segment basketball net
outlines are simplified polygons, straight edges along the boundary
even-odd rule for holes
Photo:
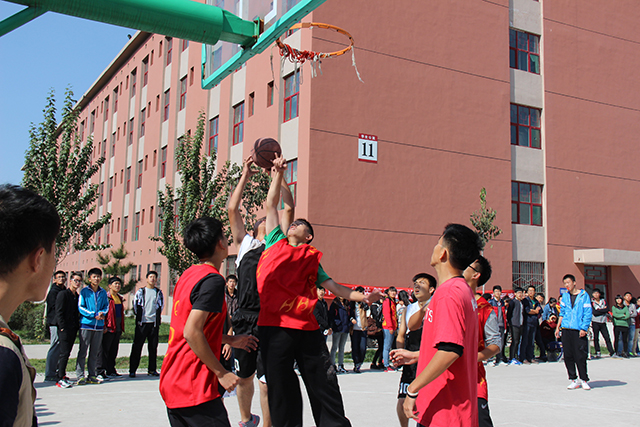
[[[294,63],[295,69],[294,75],[298,76],[298,66],[303,64],[308,61],[310,65],[312,77],[316,77],[318,74],[322,75],[321,63],[322,59],[335,57],[343,55],[351,50],[352,60],[352,64],[360,81],[364,83],[357,68],[355,57],[353,37],[346,31],[338,27],[328,24],[309,22],[295,24],[290,30],[315,27],[323,29],[333,30],[348,37],[350,42],[349,46],[341,50],[327,53],[295,49],[289,45],[284,43],[278,37],[276,44],[280,50],[281,60],[281,66],[283,69],[285,60],[288,60]]]

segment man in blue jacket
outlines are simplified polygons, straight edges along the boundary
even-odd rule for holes
[[[567,388],[571,390],[580,387],[585,390],[591,389],[588,383],[587,366],[587,361],[589,350],[589,345],[587,334],[592,318],[592,310],[590,297],[584,290],[576,288],[575,276],[568,274],[563,277],[563,282],[568,292],[562,295],[560,315],[555,333],[556,337],[560,338],[560,329],[562,329],[562,341],[565,365],[571,382]],[[576,374],[576,366],[582,383],[580,383]]]
[[[77,385],[92,384],[98,384],[103,381],[96,376],[97,361],[101,350],[104,320],[108,311],[108,297],[106,291],[98,285],[102,277],[102,271],[98,268],[92,268],[88,273],[90,286],[84,287],[80,292],[78,303],[78,308],[80,315],[80,342],[76,365]],[[88,364],[88,377],[85,381],[84,374],[85,358],[87,353],[87,349],[89,349]]]

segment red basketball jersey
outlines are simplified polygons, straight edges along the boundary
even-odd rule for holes
[[[199,264],[191,267],[183,273],[177,283],[174,291],[171,318],[169,343],[167,352],[162,365],[159,388],[167,407],[172,409],[195,406],[215,399],[221,396],[218,390],[218,378],[194,353],[185,339],[183,334],[185,325],[192,308],[191,295],[194,286],[207,276],[211,274],[219,274],[218,270],[211,265]],[[211,313],[204,326],[204,334],[216,358],[220,358],[223,327],[227,313],[226,304],[223,297],[222,313]]]
[[[290,245],[286,239],[282,239],[264,250],[257,268],[256,277],[261,306],[258,321],[258,326],[276,326],[301,330],[317,330],[319,326],[313,312],[318,298],[316,284],[318,269],[322,253],[312,246],[305,244],[295,247]]]

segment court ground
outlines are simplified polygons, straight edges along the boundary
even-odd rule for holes
[[[616,420],[627,420],[627,424],[640,419],[640,405],[636,402],[640,391],[640,358],[626,360],[606,359],[590,361],[588,365],[592,391],[566,390],[568,382],[563,363],[552,363],[528,366],[488,366],[489,403],[495,427],[564,426],[599,427],[610,424]],[[70,389],[59,389],[52,383],[44,383],[40,373],[36,380],[38,395],[36,405],[40,426],[110,426],[131,423],[141,426],[168,426],[166,411],[158,391],[158,380],[141,373],[134,379],[126,377],[99,385],[76,386]],[[350,373],[338,376],[345,404],[346,412],[354,427],[381,426],[398,426],[395,410],[399,373],[387,373],[366,370],[361,375]],[[238,426],[239,416],[236,397],[225,399],[232,426]],[[315,426],[308,403],[305,398],[304,426]],[[258,399],[254,399],[253,412],[260,414]]]

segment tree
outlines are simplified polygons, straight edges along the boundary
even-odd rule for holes
[[[86,143],[82,144],[81,136],[83,132],[77,128],[80,109],[74,107],[73,92],[67,88],[62,113],[62,120],[59,126],[56,121],[56,108],[55,93],[51,89],[44,111],[44,121],[37,127],[32,124],[30,131],[30,145],[25,155],[23,186],[41,195],[54,205],[61,218],[61,230],[56,242],[56,258],[58,262],[65,257],[71,247],[77,250],[100,250],[109,246],[92,243],[93,236],[112,218],[110,213],[103,215],[95,221],[88,219],[95,212],[99,185],[91,182],[91,178],[98,172],[106,159],[102,157],[92,164],[91,159],[93,148],[92,138],[88,137]]]
[[[201,111],[193,138],[188,134],[181,138],[176,149],[177,164],[181,185],[175,190],[167,184],[164,192],[158,192],[161,226],[158,237],[151,237],[151,240],[162,242],[159,252],[166,257],[172,274],[180,275],[185,270],[200,260],[182,244],[182,236],[185,226],[195,219],[204,216],[210,216],[221,220],[224,225],[228,225],[228,216],[226,210],[227,201],[240,176],[241,168],[237,165],[230,166],[229,160],[217,172],[215,168],[216,152],[211,156],[202,156],[202,144],[205,132],[205,114]],[[247,230],[251,230],[256,217],[255,212],[265,201],[269,184],[269,176],[262,171],[253,176],[245,188],[243,195],[244,218]],[[227,239],[231,233],[227,226]]]
[[[486,196],[486,189],[483,187],[480,192],[480,209],[472,213],[470,217],[470,223],[474,226],[480,237],[484,247],[488,241],[498,236],[502,233],[501,229],[493,224],[498,213],[493,209],[487,207]]]
[[[100,264],[105,275],[100,283],[101,287],[107,287],[108,279],[115,276],[119,277],[122,281],[123,286],[122,287],[120,293],[125,294],[135,288],[137,281],[132,279],[125,283],[125,275],[133,269],[134,264],[130,262],[124,264],[124,260],[128,257],[128,252],[125,247],[123,242],[118,249],[111,249],[109,254],[105,254],[97,253],[97,262]]]

